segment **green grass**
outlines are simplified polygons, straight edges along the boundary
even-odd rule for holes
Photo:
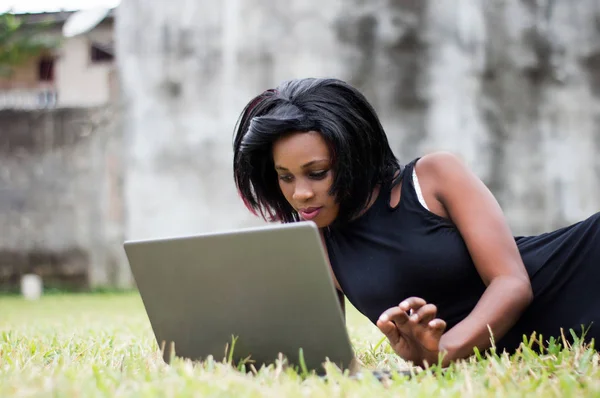
[[[563,350],[559,347],[550,347],[544,355],[538,356],[526,348],[512,358],[497,356],[468,360],[441,372],[434,368],[419,372],[412,378],[398,378],[381,383],[367,373],[359,380],[346,377],[330,366],[327,381],[315,376],[302,377],[280,363],[259,370],[257,374],[240,372],[225,363],[209,361],[198,365],[178,359],[169,367],[162,362],[139,296],[132,293],[120,294],[106,293],[93,295],[71,294],[52,294],[37,302],[27,302],[16,296],[0,296],[0,396],[109,397],[177,396],[220,397],[224,396],[243,397],[267,396],[276,397],[315,397],[414,396],[418,397],[515,396],[557,397],[574,396],[600,396],[600,359],[594,350],[577,347]],[[391,353],[386,343],[379,344],[382,335],[350,306],[348,321],[351,338],[365,369],[385,368],[394,370],[407,367],[404,362]]]

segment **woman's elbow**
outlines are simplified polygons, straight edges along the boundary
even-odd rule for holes
[[[499,276],[492,282],[497,283],[499,288],[501,285],[501,290],[509,297],[516,302],[517,305],[524,308],[529,306],[532,302],[534,297],[532,286],[530,280],[526,278],[510,276]]]
[[[525,307],[528,307],[532,302],[534,298],[533,290],[531,283],[529,279],[519,278],[511,278],[511,282],[512,288],[510,289],[513,293],[515,298]]]

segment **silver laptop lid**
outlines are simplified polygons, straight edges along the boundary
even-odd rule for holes
[[[226,346],[231,346],[233,336],[237,338],[233,352],[234,364],[250,356],[257,369],[265,363],[273,363],[281,352],[295,367],[300,365],[299,353],[302,348],[305,367],[320,373],[326,358],[343,368],[351,368],[353,364],[353,353],[337,296],[316,225],[311,222],[269,225],[262,227],[185,237],[125,242],[125,250],[159,347],[165,346],[164,359],[168,362],[172,354],[168,348],[174,343],[175,355],[200,361],[211,355],[218,362],[225,357]]]

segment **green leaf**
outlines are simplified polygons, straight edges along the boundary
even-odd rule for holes
[[[60,44],[60,40],[50,39],[43,29],[49,25],[45,22],[28,25],[24,24],[21,18],[14,14],[7,12],[0,14],[0,76],[9,77],[14,72],[14,68],[42,54],[47,51],[57,48]]]

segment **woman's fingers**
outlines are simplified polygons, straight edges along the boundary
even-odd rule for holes
[[[437,308],[435,305],[426,303],[423,299],[416,297],[410,297],[402,302],[399,306],[390,308],[383,312],[377,322],[377,326],[388,339],[394,344],[399,341],[402,335],[411,336],[415,337],[425,333],[431,338],[439,340],[444,332],[446,327],[446,322],[441,319],[437,318]],[[413,310],[412,315],[407,314],[409,310]]]
[[[423,306],[427,304],[427,303],[424,299],[417,297],[409,297],[401,302],[398,307],[402,309],[402,310],[408,312],[411,310],[414,312],[421,308]]]
[[[432,320],[436,317],[437,311],[437,307],[432,304],[428,304],[424,299],[417,297],[409,297],[401,302],[398,307],[408,312],[410,317],[410,321],[416,323],[421,322],[425,324]]]
[[[430,330],[434,333],[435,336],[441,336],[444,332],[446,328],[446,322],[441,319],[437,318],[428,322],[428,326]]]
[[[377,326],[388,339],[392,344],[396,344],[399,340],[401,336],[398,327],[407,323],[408,323],[408,315],[402,310],[398,307],[392,307],[382,313],[376,324]]]
[[[418,311],[414,312],[410,317],[410,321],[416,323],[422,322],[425,325],[436,317],[437,311],[437,307],[432,304],[427,304],[421,307],[420,307]]]
[[[403,325],[408,322],[409,318],[407,313],[399,307],[393,307],[383,312],[379,319],[381,321],[391,321],[398,325]]]
[[[392,321],[388,320],[384,320],[383,321],[381,317],[377,322],[377,326],[380,330],[388,339],[393,345],[399,340],[400,336],[399,332],[396,326]]]

